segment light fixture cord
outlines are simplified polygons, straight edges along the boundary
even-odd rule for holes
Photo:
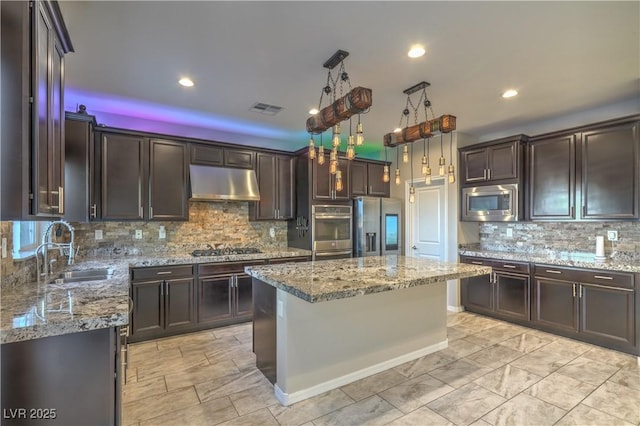
[[[440,133],[440,137],[441,153],[441,157],[444,157],[443,150],[443,138],[442,133]]]
[[[411,186],[413,186],[413,143],[411,143],[410,150],[411,150],[410,167],[411,182]]]
[[[450,132],[450,164],[453,164],[452,146],[452,132]]]

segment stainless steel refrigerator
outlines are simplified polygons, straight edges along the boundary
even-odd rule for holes
[[[353,215],[354,233],[353,239],[354,249],[354,257],[373,256],[396,254],[401,254],[402,248],[402,200],[389,198],[367,197],[356,197],[354,201]]]

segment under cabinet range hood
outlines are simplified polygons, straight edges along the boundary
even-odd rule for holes
[[[190,165],[191,199],[197,201],[212,201],[221,200],[244,201],[259,201],[260,197],[255,170],[195,165]]]

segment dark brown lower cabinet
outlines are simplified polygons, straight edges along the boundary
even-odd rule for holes
[[[8,425],[120,425],[121,371],[119,326],[5,344],[1,348],[1,403],[3,414],[1,424]]]
[[[497,260],[481,258],[461,257],[461,262],[486,266],[490,266],[495,270],[489,275],[461,279],[461,297],[462,305],[469,311],[487,314],[501,318],[519,321],[529,321],[530,315],[530,305],[529,296],[530,292],[529,277],[529,265],[521,262],[508,262]]]
[[[265,264],[263,260],[244,262],[228,262],[204,264],[198,265],[198,325],[209,324],[213,326],[218,326],[247,321],[251,320],[253,312],[252,287],[251,277],[244,273],[245,266]]]
[[[638,305],[633,274],[604,271],[564,268],[545,265],[535,265],[534,301],[533,306],[534,314],[532,320],[537,326],[546,330],[622,351],[639,354],[638,343],[640,339],[636,316]]]
[[[193,276],[179,276],[191,273],[192,265],[186,266],[158,268],[136,268],[132,270],[132,277],[141,277],[144,281],[131,281],[131,297],[133,304],[133,308],[131,316],[131,335],[128,341],[132,342],[171,335],[186,331],[196,324],[195,287],[195,281]],[[173,278],[161,278],[159,277],[171,276]],[[156,275],[157,279],[149,279]]]

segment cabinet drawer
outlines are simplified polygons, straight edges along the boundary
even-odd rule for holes
[[[305,262],[309,261],[309,257],[303,256],[305,257],[293,257],[277,258],[269,259],[269,264],[273,265],[275,264],[279,264],[293,262]]]
[[[493,265],[493,261],[489,259],[485,258],[474,257],[466,256],[460,256],[460,262],[462,263],[478,265],[484,266],[488,266],[492,267]]]
[[[508,272],[515,272],[520,273],[529,274],[530,270],[530,266],[529,263],[497,260],[493,260],[493,268],[496,269]]]
[[[244,273],[244,266],[260,265],[264,265],[264,260],[256,260],[254,261],[232,262],[226,262],[203,264],[198,264],[198,273],[199,277],[214,275],[224,274],[229,273]]]
[[[559,280],[570,281],[579,281],[575,270],[559,267],[552,265],[534,265],[534,275],[537,277],[542,277],[551,278]]]
[[[608,271],[596,270],[583,270],[581,271],[574,271],[577,277],[579,282],[599,285],[621,287],[630,289],[634,289],[634,280],[633,274],[628,274]]]
[[[154,279],[159,279],[183,277],[188,277],[193,275],[193,265],[181,265],[179,266],[171,266],[135,268],[131,269],[131,277],[132,281],[136,281]]]

